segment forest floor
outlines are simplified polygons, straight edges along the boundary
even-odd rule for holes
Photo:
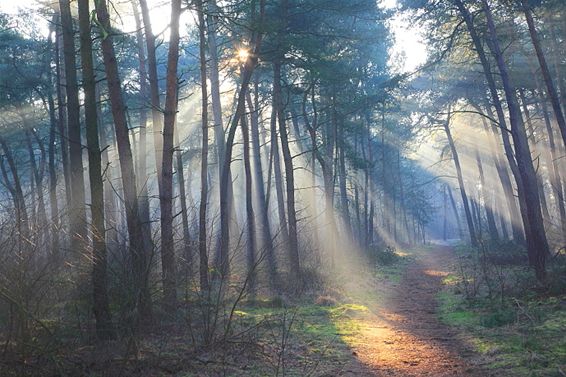
[[[479,377],[502,376],[564,376],[566,353],[566,296],[536,297],[517,308],[506,308],[523,312],[507,320],[486,306],[474,306],[464,302],[457,285],[461,256],[455,248],[439,245],[431,245],[404,251],[398,250],[390,262],[374,268],[366,261],[331,277],[333,281],[324,283],[322,290],[314,290],[300,299],[283,301],[283,305],[268,300],[239,305],[233,314],[232,336],[208,349],[197,348],[190,342],[190,333],[182,327],[168,328],[146,334],[139,339],[136,355],[132,354],[123,340],[101,347],[93,344],[71,347],[53,348],[50,353],[27,358],[24,362],[0,358],[0,377],[28,376],[151,377],[165,376],[194,377],[244,376],[249,377],[280,376],[301,377],[366,376],[429,376],[433,377],[464,376]]]

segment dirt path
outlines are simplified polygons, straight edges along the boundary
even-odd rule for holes
[[[432,250],[415,253],[416,260],[410,264],[398,284],[379,284],[384,290],[385,300],[370,309],[371,313],[361,320],[361,327],[352,348],[357,360],[344,368],[338,375],[347,376],[488,376],[474,368],[469,358],[472,354],[458,339],[456,333],[438,321],[436,294],[441,288],[443,279],[449,272],[454,262],[453,252],[449,247],[439,246]]]

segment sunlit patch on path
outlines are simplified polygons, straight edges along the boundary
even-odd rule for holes
[[[358,362],[354,362],[344,367],[339,376],[487,376],[475,369],[466,356],[470,353],[453,331],[439,322],[436,312],[436,294],[441,288],[441,279],[447,275],[452,258],[450,249],[441,247],[417,254],[417,260],[408,267],[399,284],[395,285],[380,281],[378,289],[384,291],[379,293],[383,300],[367,303],[369,311],[357,311],[355,320],[358,330],[355,334],[342,335],[342,339],[351,347],[353,355],[364,366],[362,370]]]

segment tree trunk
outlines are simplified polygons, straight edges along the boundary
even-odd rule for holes
[[[121,171],[127,227],[129,238],[129,246],[133,267],[133,290],[135,294],[133,305],[138,311],[142,322],[147,322],[151,320],[151,302],[148,283],[148,268],[147,249],[145,251],[142,231],[143,227],[140,218],[133,158],[129,138],[129,133],[126,116],[126,107],[122,95],[118,67],[112,39],[110,20],[107,7],[106,0],[100,0],[95,3],[97,19],[102,30],[101,43],[109,97],[114,121],[114,126]],[[134,323],[134,330],[138,324]]]
[[[150,214],[150,208],[148,188],[147,155],[147,110],[144,101],[148,94],[148,89],[145,52],[142,30],[142,25],[137,4],[134,0],[131,0],[136,26],[136,40],[138,51],[140,86],[140,98],[141,96],[139,115],[139,139],[138,143],[136,177],[138,178],[137,186],[140,191],[139,196],[140,215],[143,228],[144,246],[145,250],[153,250],[154,246],[152,238],[152,234]]]
[[[525,194],[523,188],[522,177],[518,167],[509,137],[510,130],[506,126],[507,121],[505,116],[494,76],[480,37],[474,25],[472,16],[461,0],[453,0],[455,4],[458,8],[466,24],[469,33],[481,63],[491,96],[495,108],[507,159],[511,170],[516,181],[519,200],[519,204],[521,209],[520,214],[524,224],[526,215],[523,210],[525,199]],[[523,244],[524,237],[516,238],[520,234],[515,232],[517,229],[514,225],[514,237],[519,244]],[[486,108],[489,116],[489,104]]]
[[[300,277],[300,267],[299,250],[297,230],[297,224],[295,203],[294,172],[285,119],[281,89],[281,64],[276,62],[273,66],[274,72],[274,81],[273,85],[274,103],[277,113],[279,132],[285,169],[286,186],[289,241],[288,249],[291,272],[295,277]]]
[[[147,60],[149,79],[151,104],[153,136],[155,155],[155,163],[158,182],[160,181],[161,177],[163,146],[162,132],[163,126],[163,116],[160,102],[159,85],[157,70],[156,49],[155,42],[156,38],[153,33],[149,11],[146,0],[139,0],[142,16],[147,48]]]
[[[553,109],[562,137],[564,145],[566,146],[566,120],[560,104],[560,99],[551,77],[549,68],[546,61],[534,22],[531,10],[527,0],[521,0],[521,4],[523,8],[529,31],[530,36],[532,41],[541,70],[542,75],[547,89],[547,93]]]
[[[63,48],[65,67],[65,76],[67,100],[68,137],[69,143],[70,175],[71,198],[70,209],[70,229],[72,238],[71,250],[75,253],[81,253],[82,243],[85,239],[86,225],[85,192],[83,170],[80,113],[79,94],[77,80],[77,71],[75,55],[75,50],[73,22],[69,0],[59,0],[61,19],[63,42]]]
[[[71,184],[70,180],[69,151],[67,141],[67,120],[65,111],[66,107],[66,95],[64,74],[64,70],[61,66],[61,59],[60,55],[61,47],[61,37],[57,36],[55,39],[55,44],[54,48],[55,52],[56,80],[56,90],[58,110],[58,129],[60,145],[61,157],[63,168],[63,174],[65,186],[66,203],[71,203]],[[61,17],[57,16],[54,22],[58,24]]]
[[[172,0],[171,7],[171,18],[166,83],[166,92],[163,135],[163,152],[160,188],[161,228],[161,251],[162,273],[164,296],[164,306],[170,310],[174,310],[177,305],[175,259],[174,250],[172,205],[173,201],[173,168],[172,164],[174,148],[173,137],[177,113],[178,99],[177,71],[179,55],[179,22],[182,4],[182,0]]]
[[[444,128],[448,141],[452,155],[456,171],[461,195],[467,223],[469,232],[470,241],[472,246],[477,247],[478,243],[475,231],[472,215],[470,208],[464,182],[460,163],[458,153],[455,146],[454,141],[451,134],[450,127],[450,123],[451,113],[449,108],[446,122],[444,124]]]
[[[92,252],[93,270],[92,274],[93,296],[93,311],[95,316],[97,337],[104,340],[114,338],[114,333],[109,306],[107,276],[107,254],[105,236],[104,204],[101,156],[99,141],[95,81],[92,52],[92,43],[90,27],[90,19],[89,0],[79,0],[79,20],[81,61],[82,65],[84,98],[86,134],[89,164],[88,164],[91,200],[91,216]]]
[[[201,85],[201,99],[202,103],[201,114],[202,143],[201,160],[201,185],[199,215],[199,270],[200,288],[204,293],[209,291],[208,257],[207,250],[206,215],[207,211],[208,195],[208,178],[207,174],[208,170],[209,132],[208,131],[208,100],[206,62],[206,57],[205,48],[206,50],[204,11],[203,9],[202,0],[197,0],[197,6],[199,26],[199,45],[200,63]],[[205,334],[205,338],[208,339],[208,334]]]
[[[259,229],[261,236],[261,247],[266,254],[269,272],[269,276],[270,286],[273,292],[278,292],[279,288],[277,273],[277,265],[275,257],[271,233],[269,212],[267,207],[263,174],[260,145],[259,124],[259,93],[257,80],[256,79],[254,91],[255,101],[253,105],[251,96],[248,91],[247,98],[248,105],[251,111],[251,136],[253,159],[255,188],[257,192],[257,201],[259,213]]]
[[[247,234],[247,280],[248,284],[247,288],[249,293],[254,300],[256,292],[256,256],[257,252],[256,247],[256,227],[253,206],[252,176],[250,158],[250,139],[248,126],[245,112],[243,112],[241,120],[241,124],[243,139],[243,152],[245,176],[246,202],[246,218],[248,231]]]
[[[60,244],[59,233],[60,229],[58,200],[57,195],[57,177],[56,146],[57,124],[58,122],[55,113],[55,106],[53,96],[50,88],[48,91],[48,108],[50,120],[50,125],[48,151],[49,192],[50,212],[51,239],[52,243],[52,248],[51,252],[56,256],[59,252]],[[50,68],[49,69],[50,84],[52,82]]]
[[[497,132],[497,127],[492,121],[491,128],[488,124],[484,117],[482,115],[482,124],[488,135],[489,145],[489,150],[493,160],[502,188],[510,218],[513,237],[514,241],[520,244],[524,244],[524,235],[522,227],[519,221],[520,217],[519,209],[516,202],[512,184],[507,168],[501,158],[496,148],[495,141],[499,136]],[[486,106],[487,112],[489,117],[492,117],[491,111],[488,103]],[[477,106],[474,106],[478,112],[482,113],[481,108]],[[501,132],[507,132],[506,130],[502,129]]]
[[[536,173],[533,166],[526,133],[517,99],[515,94],[515,90],[511,84],[506,63],[500,48],[490,8],[487,0],[482,0],[487,21],[491,45],[500,73],[509,110],[509,116],[517,163],[524,190],[524,201],[523,222],[525,226],[525,233],[530,264],[535,270],[538,279],[544,282],[546,275],[545,264],[549,249],[544,228],[540,205],[539,194],[536,179]]]

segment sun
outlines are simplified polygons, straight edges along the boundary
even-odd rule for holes
[[[247,61],[250,56],[250,52],[249,49],[245,48],[239,48],[237,51],[237,57],[239,61],[243,63]]]

